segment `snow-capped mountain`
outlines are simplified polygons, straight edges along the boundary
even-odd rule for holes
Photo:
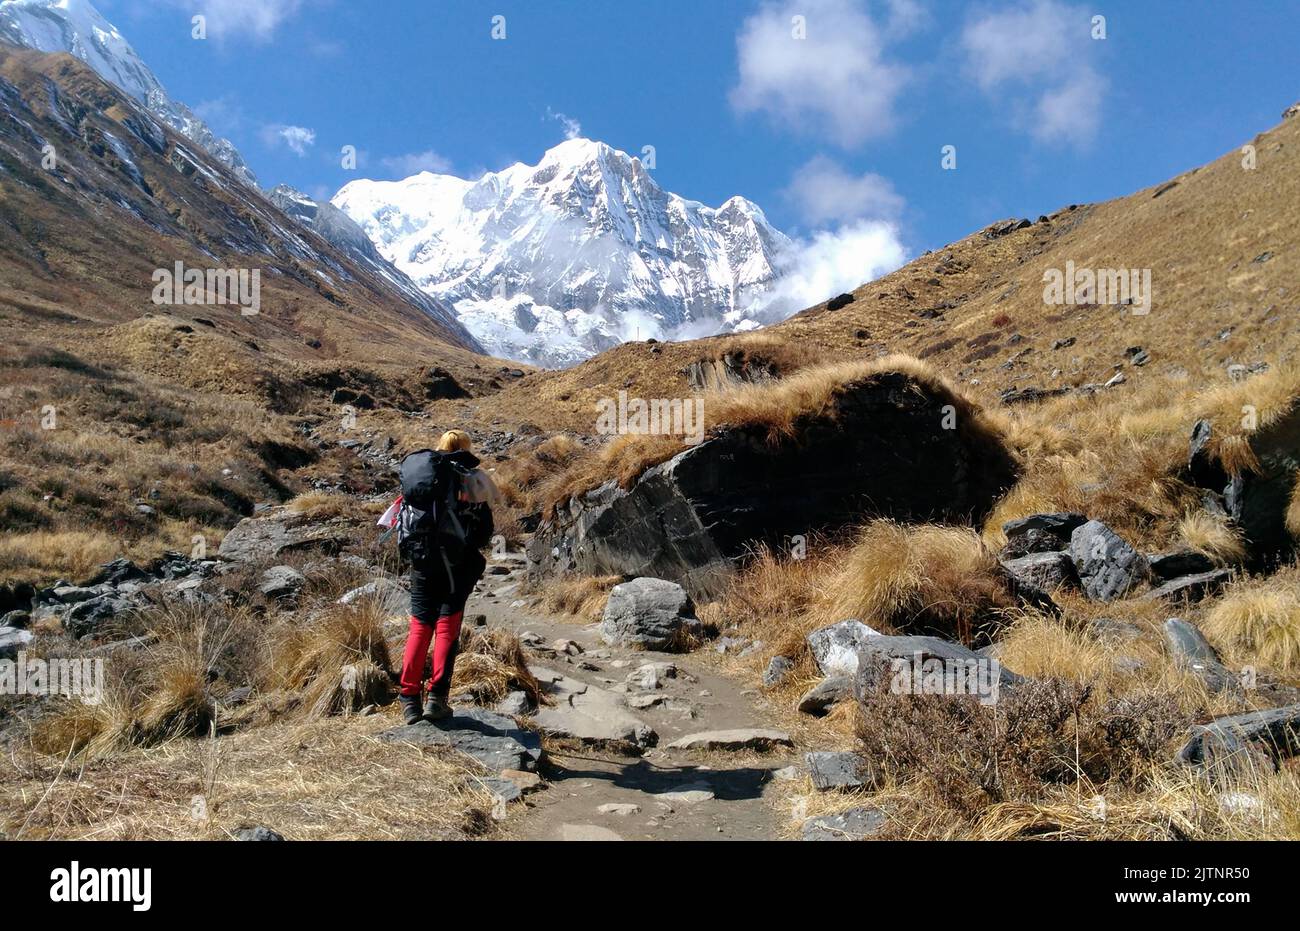
[[[356,221],[383,254],[430,295],[453,305],[462,322],[490,352],[545,365],[568,365],[630,338],[695,336],[756,326],[763,295],[778,277],[778,260],[791,244],[752,202],[735,196],[716,209],[662,190],[638,159],[595,141],[574,138],[549,150],[536,167],[518,164],[473,181],[425,172],[397,182],[355,181],[338,192],[332,203]]]
[[[205,123],[186,106],[170,98],[157,78],[117,29],[102,16],[88,0],[0,0],[0,39],[22,47],[48,52],[66,52],[86,63],[102,77],[139,101],[159,120],[203,148],[249,186],[257,188],[256,178],[233,145],[227,140],[216,137]]]
[[[287,185],[281,184],[267,192],[267,198],[288,216],[319,235],[362,267],[384,278],[412,304],[450,329],[464,332],[456,315],[450,308],[422,290],[404,273],[381,255],[361,227],[346,214],[329,203],[319,204],[307,195]],[[466,332],[463,339],[471,348],[480,349]]]

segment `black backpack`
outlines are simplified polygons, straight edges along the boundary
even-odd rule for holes
[[[470,544],[470,535],[462,511],[461,494],[468,471],[447,454],[425,449],[410,454],[402,462],[400,468],[402,503],[399,509],[397,526],[399,551],[404,558],[416,565],[427,566],[436,558],[451,572],[451,567],[459,563]]]

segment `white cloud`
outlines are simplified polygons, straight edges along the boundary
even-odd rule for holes
[[[262,140],[268,147],[276,148],[283,144],[300,157],[305,157],[309,148],[315,144],[316,134],[314,130],[308,128],[290,125],[274,124],[263,127],[261,134]]]
[[[763,112],[780,124],[802,132],[822,134],[845,148],[888,132],[895,122],[894,105],[909,76],[908,68],[885,59],[885,32],[913,28],[919,7],[907,0],[894,0],[892,21],[883,27],[872,18],[862,0],[777,0],[765,3],[758,12],[746,19],[737,36],[739,78],[729,97],[739,113]],[[803,17],[807,37],[796,38],[794,17]]]
[[[560,112],[554,111],[548,107],[547,112],[547,118],[558,121],[563,127],[565,140],[570,140],[582,137],[582,128],[579,121]]]
[[[766,300],[763,316],[767,321],[783,318],[875,279],[902,266],[909,257],[893,223],[865,219],[832,231],[822,231],[797,241],[781,262],[783,274]]]
[[[173,4],[206,16],[208,36],[218,41],[243,35],[261,43],[272,38],[278,27],[295,15],[304,5],[304,0],[207,0],[197,5],[191,0],[173,0]]]
[[[874,173],[852,175],[826,156],[817,156],[796,171],[785,195],[795,205],[804,221],[813,226],[866,219],[893,219],[902,212],[905,202],[888,179]]]
[[[425,171],[440,174],[450,173],[452,164],[450,160],[432,150],[382,158],[380,165],[403,179]]]
[[[1091,39],[1091,14],[1088,9],[1066,5],[1058,0],[1028,0],[969,19],[961,35],[961,45],[966,57],[965,70],[978,86],[1010,112],[1011,119],[1041,142],[1083,145],[1093,141],[1101,123],[1101,103],[1108,84],[1087,59],[1095,40]]]

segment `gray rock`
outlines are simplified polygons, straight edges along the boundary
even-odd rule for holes
[[[113,623],[120,616],[134,609],[130,602],[110,595],[106,595],[75,604],[61,617],[65,630],[72,636],[78,639],[99,634],[104,627]]]
[[[1139,639],[1143,633],[1142,628],[1133,623],[1109,618],[1097,618],[1088,623],[1088,632],[1095,639],[1105,643],[1122,643]]]
[[[273,830],[260,826],[237,830],[234,834],[235,839],[239,841],[281,842],[285,840],[283,836]]]
[[[305,577],[295,569],[286,565],[277,565],[269,568],[263,572],[258,590],[266,597],[276,599],[292,599],[297,596],[306,582]]]
[[[344,523],[320,522],[284,509],[274,509],[263,514],[243,519],[225,535],[217,553],[222,559],[235,562],[247,562],[274,559],[291,552],[318,551],[335,552],[355,538],[355,532]]]
[[[814,788],[821,791],[864,787],[865,783],[861,776],[861,759],[856,753],[846,752],[815,751],[805,754],[805,759]]]
[[[835,815],[827,815],[807,819],[802,825],[802,839],[806,841],[844,841],[868,839],[878,834],[885,823],[885,814],[878,809],[858,807]]]
[[[1079,576],[1084,593],[1091,599],[1108,602],[1124,596],[1144,581],[1148,573],[1146,558],[1101,521],[1092,520],[1076,528],[1071,535],[1070,553]]]
[[[680,646],[684,632],[698,624],[691,599],[683,587],[675,583],[659,579],[643,577],[616,586],[611,590],[600,627],[601,637],[606,644],[657,650],[669,650]]]
[[[1205,725],[1194,726],[1187,741],[1176,756],[1177,761],[1191,765],[1250,765],[1252,747],[1266,753],[1276,761],[1300,753],[1300,703],[1286,706],[1218,718]]]
[[[1067,552],[1035,552],[1016,558],[1001,560],[1002,566],[1019,582],[1033,586],[1046,592],[1050,592],[1062,586],[1077,584],[1078,578],[1073,561]]]
[[[862,654],[864,662],[854,682],[855,692],[860,699],[866,690],[874,690],[882,674],[888,676],[894,659],[910,662],[936,659],[949,663],[988,663],[990,659],[964,646],[931,636],[890,636],[882,635],[866,641]],[[1023,681],[1022,677],[999,665],[999,686],[1012,686]]]
[[[1180,599],[1194,602],[1201,600],[1208,595],[1218,591],[1231,580],[1234,574],[1233,569],[1223,568],[1171,580],[1143,595],[1143,600]]]
[[[76,586],[61,586],[53,589],[53,597],[63,604],[73,604],[87,601],[105,594],[105,592],[95,588]]]
[[[531,721],[540,729],[551,736],[597,745],[610,745],[638,750],[657,744],[658,736],[654,729],[628,711],[618,694],[569,677],[550,669],[529,666],[530,670],[537,678],[549,703],[538,708]]]
[[[497,703],[495,709],[498,713],[511,716],[521,716],[526,715],[532,711],[532,704],[527,693],[520,691],[513,691]]]
[[[1177,665],[1192,672],[1200,678],[1211,691],[1218,692],[1228,687],[1233,681],[1231,673],[1222,663],[1218,654],[1197,627],[1179,618],[1169,618],[1162,627],[1167,648]]]
[[[763,685],[770,688],[779,685],[793,668],[794,664],[787,656],[777,655],[771,658],[766,668],[762,679]]]
[[[33,634],[27,630],[11,627],[0,627],[0,659],[11,660],[33,640]]]
[[[407,614],[409,606],[409,594],[403,586],[394,580],[386,578],[377,578],[359,587],[350,590],[338,599],[339,604],[373,603],[377,605],[380,612],[387,617]]]
[[[666,749],[689,750],[719,750],[768,749],[775,746],[792,746],[792,741],[788,734],[776,730],[757,728],[745,728],[702,732],[681,737],[666,745]]]
[[[825,715],[834,704],[853,696],[853,676],[843,675],[824,679],[803,694],[796,703],[796,708],[799,712],[819,717]]]
[[[854,675],[859,665],[859,653],[870,639],[880,635],[878,631],[857,619],[847,619],[809,633],[806,639],[816,665],[824,676]]]
[[[709,801],[715,798],[715,791],[706,783],[690,783],[671,790],[655,793],[657,799],[670,802],[698,803]]]
[[[378,739],[388,742],[403,742],[417,745],[451,747],[476,759],[488,769],[498,773],[504,770],[534,771],[542,756],[541,740],[537,734],[519,727],[512,719],[483,709],[456,709],[454,716],[434,724],[426,721],[394,728],[380,734]]]
[[[29,627],[32,620],[31,613],[26,610],[13,610],[4,614],[0,619],[0,627],[18,628],[25,629]]]

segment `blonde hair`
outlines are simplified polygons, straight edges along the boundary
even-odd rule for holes
[[[436,447],[437,451],[442,452],[469,451],[472,446],[472,441],[469,435],[464,430],[454,429],[446,432],[442,435]]]

